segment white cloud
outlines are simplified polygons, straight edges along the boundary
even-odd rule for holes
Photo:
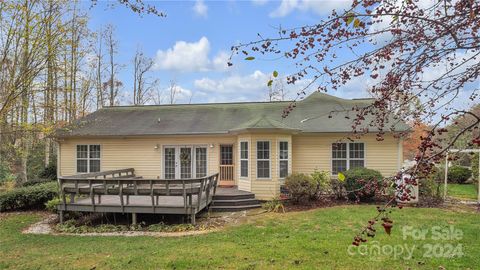
[[[228,53],[221,51],[211,60],[209,57],[210,47],[210,43],[206,37],[202,37],[198,42],[177,41],[173,47],[166,50],[158,50],[155,59],[154,70],[165,70],[185,72],[212,71],[212,70],[221,71],[227,69]]]
[[[196,15],[201,17],[206,18],[208,14],[208,6],[206,5],[205,4],[203,0],[197,0],[195,3],[194,7],[193,5],[193,10]]]
[[[194,88],[206,95],[201,102],[221,102],[244,101],[264,101],[268,100],[268,89],[267,84],[271,77],[271,75],[258,70],[257,70],[250,74],[244,75],[235,74],[227,77],[216,79],[205,77],[194,81]],[[298,91],[307,85],[309,81],[305,80],[297,81],[296,85],[287,84],[285,78],[282,84],[285,90],[286,99],[289,100],[295,97]]]
[[[246,75],[232,75],[224,78],[216,79],[206,77],[194,81],[194,87],[199,90],[208,94],[207,102],[217,102],[240,101],[262,101],[266,100],[267,92],[268,92],[266,84],[270,76],[258,70],[255,70],[252,74]]]
[[[351,0],[282,0],[279,6],[275,10],[270,13],[270,17],[282,17],[286,16],[295,11],[299,11],[304,12],[312,11],[319,15],[326,15],[330,14],[333,9],[341,11],[351,6]]]

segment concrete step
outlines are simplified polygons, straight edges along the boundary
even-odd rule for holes
[[[254,205],[259,204],[258,200],[249,198],[250,199],[244,199],[230,200],[232,199],[226,200],[219,200],[215,199],[213,200],[212,205],[217,206],[233,206],[250,205]]]
[[[258,208],[262,207],[261,206],[260,204],[255,204],[253,205],[249,205],[231,206],[218,206],[212,205],[208,208],[212,211],[217,212],[232,212],[237,211],[248,210]]]

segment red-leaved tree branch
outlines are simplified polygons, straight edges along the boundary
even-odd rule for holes
[[[295,99],[284,111],[283,116],[287,118],[296,106],[296,102],[306,96],[309,91],[341,91],[345,85],[353,80],[369,80],[368,92],[376,100],[368,106],[350,108],[356,114],[352,122],[352,132],[358,136],[375,129],[378,140],[382,140],[385,132],[392,132],[398,136],[405,135],[395,131],[395,122],[421,122],[431,126],[426,136],[422,136],[415,159],[417,164],[407,172],[410,178],[399,184],[400,174],[390,179],[398,190],[386,204],[378,208],[378,215],[371,219],[352,242],[357,245],[366,240],[364,236],[374,235],[374,224],[382,219],[384,228],[389,233],[393,222],[388,216],[387,207],[396,206],[398,201],[411,199],[411,187],[418,184],[418,179],[427,176],[435,165],[443,160],[449,148],[453,146],[458,138],[479,128],[480,116],[457,106],[467,102],[478,103],[480,60],[480,0],[407,1],[387,0],[353,0],[351,7],[343,13],[333,11],[327,18],[317,24],[287,29],[279,28],[276,35],[268,37],[258,34],[259,39],[232,47],[232,56],[241,55],[247,60],[275,59],[294,64],[295,70],[281,79],[276,76],[271,80],[284,80],[291,85],[303,81]],[[447,138],[441,135],[449,131],[445,127],[455,119],[467,116],[471,119],[468,125],[455,129],[455,134]],[[468,147],[480,146],[480,138],[474,137],[469,142]]]

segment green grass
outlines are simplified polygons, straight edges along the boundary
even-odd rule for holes
[[[475,185],[471,184],[448,184],[447,187],[447,192],[448,196],[455,198],[462,199],[477,200],[478,196],[477,191]]]
[[[480,263],[480,215],[474,212],[419,208],[405,208],[392,212],[394,225],[391,237],[380,231],[375,239],[381,246],[390,245],[415,245],[414,255],[412,259],[406,260],[387,255],[367,256],[347,254],[347,250],[355,233],[375,212],[375,206],[340,206],[309,211],[283,214],[268,214],[255,217],[246,224],[230,227],[223,231],[203,235],[175,238],[133,237],[108,237],[25,235],[20,233],[22,229],[40,219],[41,215],[25,213],[9,215],[0,219],[0,269],[102,269],[319,269],[437,269],[441,266],[451,269],[476,269]],[[433,241],[430,236],[425,240],[402,240],[402,228],[407,225],[419,229],[429,229],[436,225],[445,228],[452,226],[463,231],[461,240],[445,240]],[[463,245],[463,256],[451,258],[425,258],[423,245],[432,243],[458,245]],[[367,247],[373,246],[369,241]]]

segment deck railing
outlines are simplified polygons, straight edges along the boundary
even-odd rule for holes
[[[58,209],[65,210],[73,209],[66,206],[75,204],[75,196],[81,195],[90,197],[91,205],[91,211],[95,212],[97,206],[101,205],[101,195],[114,195],[119,196],[120,202],[119,206],[122,213],[130,204],[130,196],[146,196],[150,197],[151,205],[147,205],[152,208],[152,213],[156,213],[155,208],[163,207],[159,203],[159,196],[181,196],[183,199],[183,211],[178,208],[178,214],[186,214],[190,216],[192,223],[195,223],[195,214],[210,204],[216,191],[218,179],[218,173],[205,177],[193,179],[145,179],[135,176],[134,169],[130,168],[128,169],[116,170],[62,177],[59,178],[60,193],[62,204]],[[70,199],[67,203],[67,195],[70,195]],[[194,196],[196,197],[196,202],[192,201]],[[98,203],[96,203],[95,197],[98,197]],[[62,220],[63,212],[60,211]]]
[[[220,165],[220,181],[233,181],[234,179],[234,165]]]

